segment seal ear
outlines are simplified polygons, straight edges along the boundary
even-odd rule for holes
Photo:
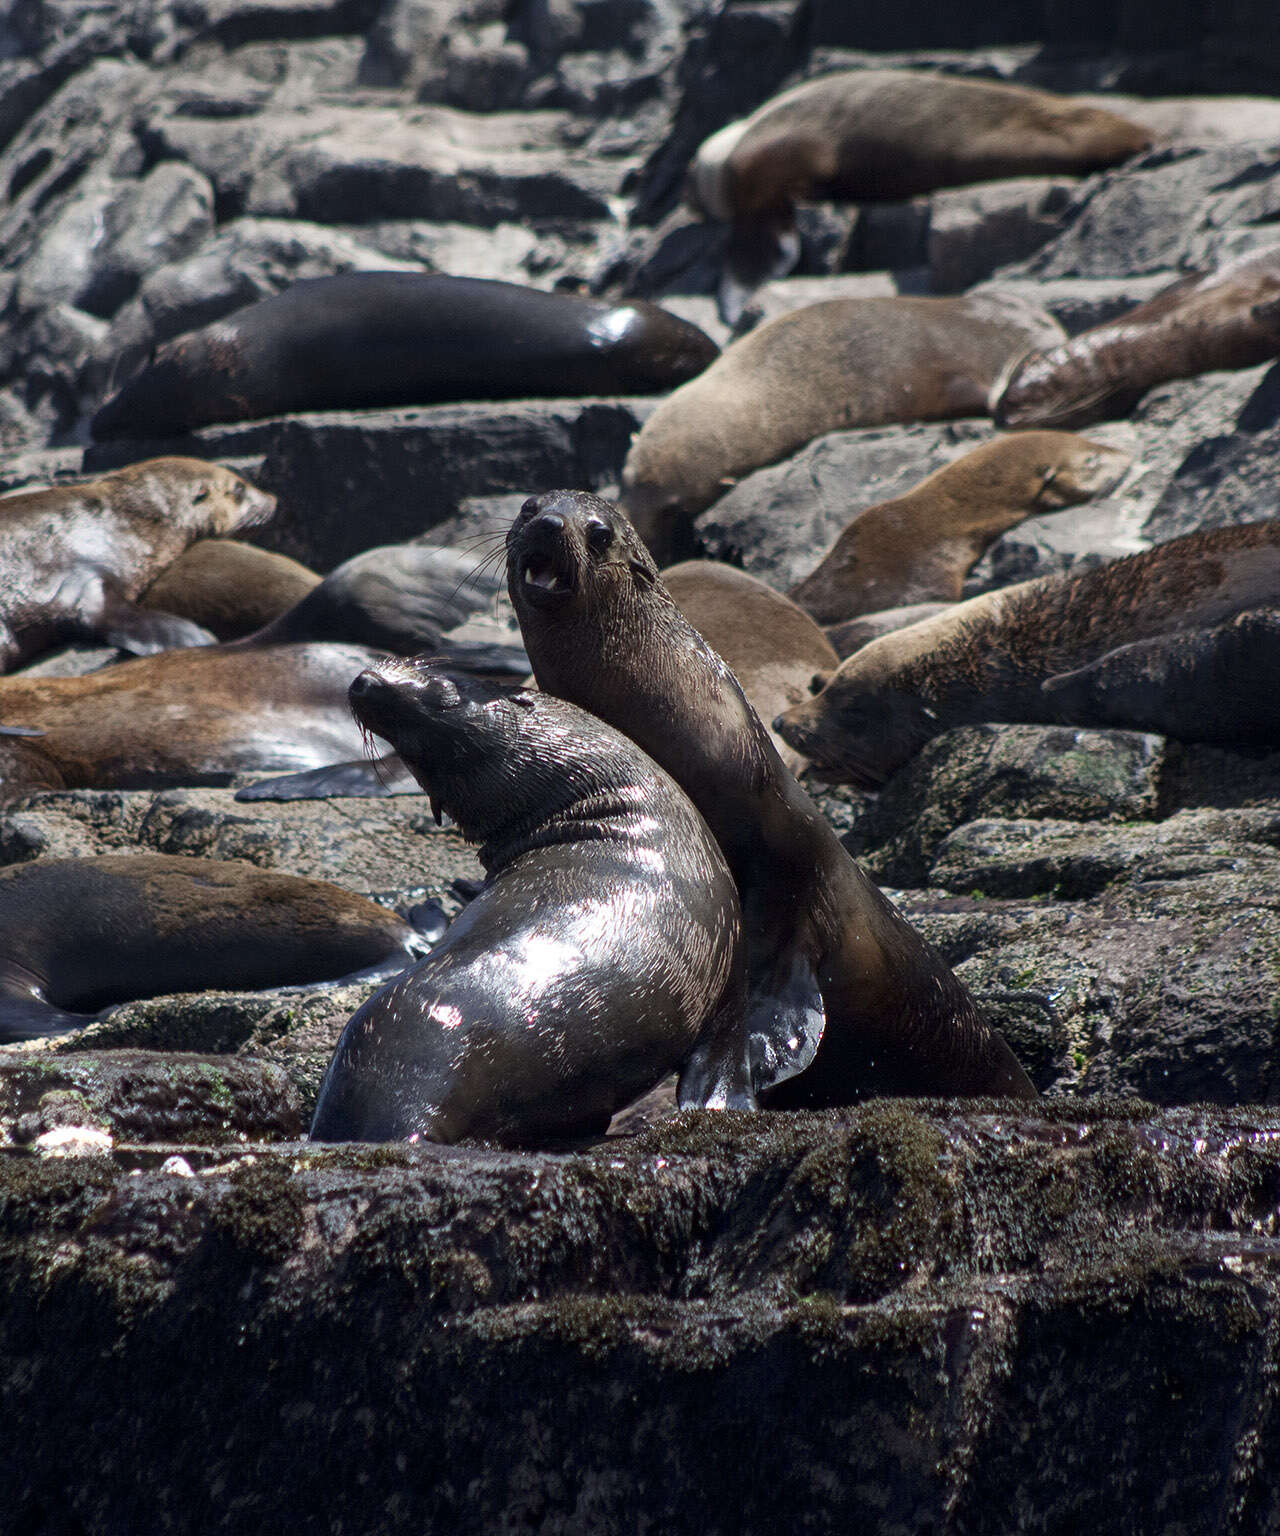
[[[832,670],[819,670],[812,675],[809,685],[809,691],[812,696],[816,696],[822,692],[835,675]]]

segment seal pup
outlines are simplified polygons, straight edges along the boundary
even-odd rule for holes
[[[1071,689],[1043,687],[1049,679],[1080,670],[1121,646],[1220,624],[1245,610],[1280,604],[1280,520],[1198,531],[1080,574],[1054,574],[987,593],[956,605],[948,612],[876,639],[846,659],[819,695],[779,716],[775,728],[824,775],[867,789],[877,789],[931,738],[956,725],[985,722],[1091,724],[1070,714]]]
[[[866,613],[935,600],[959,601],[965,577],[993,539],[1027,518],[1105,496],[1118,485],[1132,462],[1130,455],[1065,432],[1028,432],[995,439],[937,470],[906,494],[867,508],[852,519],[814,570],[790,590],[790,597],[822,624],[837,624]]]
[[[522,690],[506,694],[492,684],[418,663],[388,662],[361,673],[351,686],[351,706],[363,724],[389,741],[432,799],[479,848],[488,879],[429,956],[369,1000],[347,1024],[322,1086],[310,1135],[321,1141],[480,1138],[509,1141],[604,1133],[613,1113],[681,1067],[680,1103],[752,1107],[750,1079],[741,1048],[742,987],[741,916],[734,881],[706,824],[671,779],[624,736],[561,700]]]
[[[663,583],[686,618],[730,668],[755,712],[766,722],[810,695],[815,674],[830,675],[839,664],[839,657],[820,628],[803,609],[756,577],[720,562],[698,560],[675,565],[661,572]],[[806,761],[771,731],[771,740],[787,768],[796,776],[804,770]]]
[[[984,414],[991,387],[1013,358],[1063,339],[1065,332],[1046,312],[1017,297],[994,292],[950,298],[899,297],[828,300],[777,317],[730,345],[708,369],[657,406],[634,439],[622,470],[620,502],[659,561],[669,561],[674,537],[741,476],[784,458],[823,433],[849,428]]]
[[[214,639],[207,631],[171,614],[139,608],[135,600],[195,539],[228,534],[264,523],[274,511],[276,500],[226,467],[198,459],[167,456],[133,464],[92,481],[16,493],[0,499],[0,671],[10,671],[23,660],[66,640],[98,640],[141,655],[173,646],[203,645]]]
[[[429,944],[401,917],[334,884],[261,869],[244,861],[130,853],[89,858],[42,859],[0,871],[0,1044],[59,1034],[84,1026],[104,1007],[133,999],[212,988],[262,989],[341,979],[352,973],[397,972],[425,953]]]
[[[757,285],[792,270],[800,254],[794,208],[804,200],[901,201],[936,189],[1010,177],[1088,173],[1119,163],[1152,146],[1150,131],[1106,108],[1022,86],[927,72],[873,69],[840,71],[794,86],[706,139],[693,158],[684,198],[693,211],[732,224],[727,264],[720,290],[720,316],[732,325]]]
[[[233,641],[260,630],[298,603],[322,581],[320,575],[287,556],[232,539],[198,539],[157,577],[139,598],[139,605],[179,615],[211,632],[220,641]]]
[[[609,301],[493,280],[402,272],[354,272],[303,281],[161,346],[148,364],[99,409],[90,424],[94,439],[173,436],[213,422],[233,422],[307,411],[398,406],[463,400],[651,392],[665,390],[696,375],[719,351],[701,329],[641,300]]]
[[[681,614],[639,537],[619,508],[587,492],[560,491],[528,499],[508,535],[508,583],[539,688],[590,709],[627,734],[667,769],[702,812],[724,851],[741,894],[747,950],[748,998],[745,1020],[756,1092],[772,1088],[770,1105],[835,1105],[876,1093],[1034,1096],[1035,1090],[1010,1051],[935,949],[912,929],[846,852],[830,823],[782,764],[763,725],[725,664]]]
[[[1280,248],[1279,244],[1241,257],[1210,273],[1193,273],[1116,319],[1091,328],[1058,345],[1037,349],[1015,362],[993,388],[991,412],[1000,426],[1073,428],[1127,414],[1148,390],[1161,383],[1214,371],[1245,369],[1280,355]]]

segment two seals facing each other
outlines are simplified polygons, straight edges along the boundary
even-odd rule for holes
[[[878,788],[930,739],[953,726],[991,721],[1157,728],[1157,722],[1176,723],[1185,739],[1256,742],[1254,695],[1237,684],[1199,719],[1195,710],[1159,696],[1158,689],[1182,686],[1170,638],[1185,631],[1214,629],[1241,612],[1280,605],[1280,520],[1199,531],[1078,575],[1050,575],[973,598],[938,616],[875,639],[846,659],[819,695],[781,715],[774,724],[787,741],[827,776],[865,788]],[[1099,695],[1109,679],[1136,710],[1132,718],[1102,706]],[[1121,661],[1119,648],[1151,641],[1147,666]],[[1117,659],[1098,668],[1087,688],[1081,673],[1112,652]],[[1228,650],[1256,638],[1246,630],[1224,637]],[[1240,704],[1239,716],[1224,715],[1231,698]],[[1213,672],[1201,669],[1197,689],[1203,690]]]
[[[856,202],[904,200],[935,189],[1009,177],[1086,173],[1119,163],[1151,146],[1149,131],[1107,109],[1018,85],[930,73],[890,70],[857,70],[832,73],[791,88],[705,140],[695,156],[686,185],[686,199],[695,210],[732,224],[728,266],[721,290],[720,310],[727,323],[735,321],[752,289],[767,278],[781,276],[794,266],[800,252],[794,222],[796,202],[812,199],[848,199]]]
[[[0,871],[0,1045],[84,1027],[101,1008],[130,999],[211,988],[262,989],[336,979],[375,968],[396,972],[426,951],[427,943],[399,916],[330,883],[260,869],[244,862],[161,855],[139,854],[41,860]]]
[[[479,848],[489,879],[429,956],[369,1000],[347,1024],[319,1095],[311,1136],[321,1141],[482,1138],[516,1142],[604,1132],[613,1113],[678,1067],[681,1103],[752,1106],[751,1083],[740,1030],[743,986],[740,908],[733,880],[710,831],[678,787],[631,742],[598,720],[546,694],[501,691],[489,683],[407,662],[388,662],[362,673],[351,686],[352,707],[365,725],[390,741],[432,798]]]
[[[690,518],[711,504],[742,475],[783,458],[824,433],[849,428],[984,414],[992,385],[1013,358],[1063,339],[1063,329],[1045,312],[1017,297],[993,293],[955,298],[880,298],[829,300],[778,317],[730,345],[713,365],[658,404],[634,439],[622,471],[620,501],[659,562],[668,562]]]
[[[358,272],[307,280],[163,345],[149,363],[98,410],[90,426],[95,439],[172,436],[204,425],[307,411],[427,404],[454,400],[639,393],[665,390],[692,377],[711,362],[719,349],[700,329],[643,300],[607,301],[491,280],[398,272]]]
[[[139,608],[135,600],[196,539],[225,535],[266,522],[274,510],[275,500],[223,466],[197,459],[173,457],[144,460],[89,482],[18,492],[0,499],[0,670],[8,671],[23,660],[66,640],[96,640],[139,653],[211,642],[211,634],[168,613]]]
[[[668,771],[699,808],[720,844],[741,893],[747,950],[748,996],[745,1024],[754,1087],[776,1105],[834,1105],[875,1093],[1035,1095],[1027,1076],[936,950],[914,931],[854,862],[821,812],[787,771],[732,673],[681,614],[636,531],[617,507],[589,493],[562,491],[528,499],[508,536],[508,584],[540,689],[581,705],[627,734]]]

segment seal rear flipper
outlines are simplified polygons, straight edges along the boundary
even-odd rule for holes
[[[826,1027],[826,1013],[818,978],[808,957],[799,948],[793,949],[785,976],[779,967],[764,986],[749,986],[744,1024],[753,1090],[758,1094],[805,1071],[816,1055]]]
[[[474,673],[526,678],[533,672],[523,645],[500,643],[466,639],[452,639],[446,636],[441,642],[437,655],[433,658],[444,665]]]
[[[145,610],[122,603],[110,607],[104,614],[100,625],[95,627],[94,638],[100,637],[106,643],[135,656],[149,655],[168,650],[217,645],[217,638],[211,632],[187,619],[157,610]]]
[[[767,281],[785,276],[796,267],[800,254],[800,239],[794,225],[763,222],[734,225],[725,257],[725,265],[718,292],[718,310],[721,320],[727,325],[736,326],[756,290]]]
[[[411,793],[422,794],[422,789],[393,753],[374,761],[359,759],[261,780],[236,790],[237,801],[285,801],[349,797],[358,798],[378,798]]]
[[[0,735],[27,738],[33,738],[44,737],[47,733],[41,728],[0,724]]]

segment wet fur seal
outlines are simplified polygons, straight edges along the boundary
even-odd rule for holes
[[[697,212],[732,223],[728,267],[721,289],[721,315],[732,324],[756,285],[791,270],[799,256],[794,206],[805,200],[902,201],[936,189],[1010,177],[1088,173],[1114,165],[1150,147],[1153,135],[1146,129],[1106,108],[1022,86],[934,73],[872,69],[835,72],[795,86],[709,137],[696,152],[686,184],[686,201]]]
[[[1014,585],[955,605],[949,612],[877,639],[847,658],[819,696],[779,716],[775,728],[825,775],[869,789],[878,788],[928,740],[955,725],[993,721],[1056,724],[1091,724],[1070,714],[1071,690],[1046,688],[1049,679],[1083,669],[1119,647],[1218,625],[1246,610],[1280,603],[1280,520],[1198,531],[1079,575],[1057,574]]]
[[[139,599],[140,607],[159,609],[183,617],[211,632],[220,641],[232,641],[259,630],[304,599],[321,581],[320,575],[287,556],[232,539],[206,539],[195,542],[157,577]]]
[[[479,848],[487,881],[429,956],[373,997],[349,1020],[322,1086],[310,1135],[320,1141],[477,1138],[522,1142],[559,1136],[603,1134],[613,1114],[672,1071],[681,1068],[680,1103],[754,1105],[740,1045],[743,982],[741,916],[734,882],[711,832],[678,787],[627,738],[564,701],[529,691],[504,692],[493,685],[419,663],[389,662],[361,674],[351,686],[352,706],[362,723],[390,741],[432,799]]]
[[[651,413],[632,443],[622,473],[620,502],[658,559],[665,562],[691,517],[711,504],[744,474],[787,457],[818,435],[847,428],[984,414],[990,389],[1012,358],[1063,339],[1062,329],[1047,313],[1022,299],[995,292],[951,298],[875,298],[828,300],[777,317],[730,345],[702,375],[677,389]]]
[[[540,689],[586,707],[631,737],[672,775],[701,811],[722,847],[742,895],[749,996],[745,1018],[754,1087],[774,1105],[834,1105],[877,1093],[1007,1094],[1033,1098],[1035,1090],[1010,1051],[934,948],[915,932],[854,862],[823,815],[784,766],[731,671],[681,614],[637,533],[617,507],[587,492],[560,491],[528,499],[508,535],[508,583]]]
[[[1280,356],[1280,249],[1279,245],[1241,257],[1212,272],[1188,275],[1117,319],[1089,329],[1061,344],[1035,350],[1016,362],[992,390],[992,413],[999,425],[1010,428],[1041,427],[1072,428],[1127,414],[1148,390],[1161,383],[1213,371],[1244,369]]]
[[[1132,463],[1131,456],[1066,432],[1028,432],[995,439],[935,471],[907,494],[865,509],[853,518],[815,569],[789,592],[792,599],[824,624],[835,624],[866,613],[933,600],[956,601],[962,597],[964,578],[994,538],[1029,517],[1082,503],[1112,491]]]
[[[91,481],[15,493],[0,499],[0,671],[9,671],[22,661],[57,644],[73,640],[95,640],[143,655],[166,647],[208,644],[213,637],[184,618],[136,606],[139,594],[197,538],[227,534],[265,522],[275,510],[275,499],[227,468],[200,459],[172,457],[141,461]]]
[[[840,659],[821,629],[803,609],[756,577],[728,565],[711,561],[688,561],[662,571],[662,582],[688,621],[729,666],[753,709],[766,722],[810,695],[814,675],[832,673]],[[797,776],[806,766],[806,760],[770,731],[774,745],[787,768]]]
[[[151,361],[100,408],[90,424],[94,439],[170,437],[213,422],[234,422],[296,412],[424,404],[457,400],[652,392],[668,389],[700,372],[719,351],[700,329],[640,300],[608,301],[492,280],[401,272],[355,272],[307,280],[161,346]]]
[[[376,967],[396,973],[425,952],[429,945],[402,918],[336,885],[258,868],[246,862],[148,854],[43,860],[0,870],[0,1044],[63,1033],[87,1024],[98,1010],[126,1000],[210,988],[262,989],[337,979]]]
[[[376,653],[358,646],[317,644],[267,647],[243,652],[224,647],[179,650],[129,661],[78,677],[0,679],[0,722],[39,729],[44,734],[31,740],[0,735],[0,804],[39,790],[78,788],[142,788],[178,784],[225,784],[237,772],[295,771],[357,757],[364,741],[347,705],[347,689],[353,676],[376,659]]]

